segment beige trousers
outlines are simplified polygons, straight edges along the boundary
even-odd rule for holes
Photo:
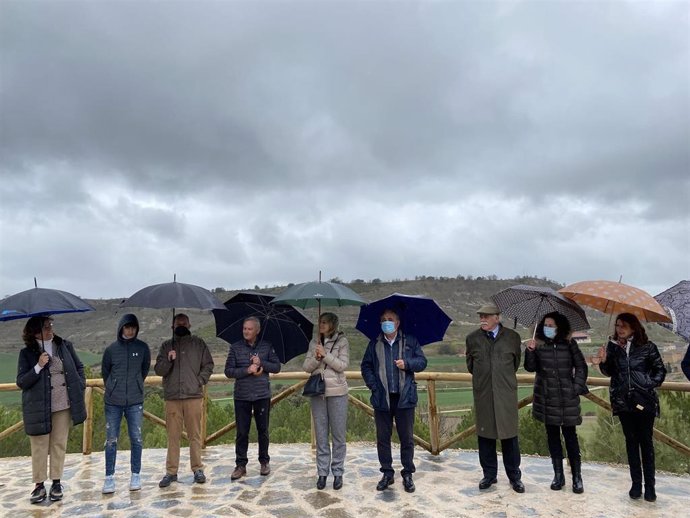
[[[71,413],[69,408],[64,410],[52,413],[51,418],[52,428],[49,434],[34,436],[29,436],[31,448],[32,462],[32,475],[34,483],[41,483],[48,479],[48,457],[50,457],[50,480],[56,480],[61,478],[63,471],[66,449],[71,422]]]
[[[166,424],[168,439],[167,448],[166,473],[171,475],[178,474],[180,451],[180,441],[182,433],[183,423],[189,439],[190,455],[190,461],[192,472],[204,468],[201,459],[201,422],[203,398],[193,398],[195,399],[171,400],[166,400],[165,404],[166,414]]]

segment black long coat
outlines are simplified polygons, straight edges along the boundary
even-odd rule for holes
[[[40,355],[40,350],[24,347],[20,352],[18,360],[18,371],[16,383],[22,390],[22,406],[24,426],[27,435],[42,435],[50,433],[52,428],[51,413],[51,376],[47,365],[37,374],[34,369]],[[87,418],[84,397],[84,391],[86,383],[83,365],[75,353],[72,343],[54,335],[55,352],[63,362],[72,422],[76,426]]]
[[[607,361],[600,364],[600,369],[603,374],[610,377],[610,400],[614,416],[626,412],[634,412],[627,395],[630,389],[645,391],[655,402],[655,415],[659,417],[659,401],[655,388],[661,385],[665,379],[666,371],[663,360],[656,345],[649,341],[644,344],[631,343],[629,356],[624,348],[613,342],[609,342],[606,349]]]
[[[535,372],[534,393],[532,412],[535,419],[548,425],[573,426],[581,424],[582,420],[579,396],[588,392],[586,382],[588,370],[584,357],[577,344],[574,340],[567,341],[563,340],[556,342],[548,339],[544,342],[537,340],[537,345],[534,351],[526,349],[524,367],[529,372]]]

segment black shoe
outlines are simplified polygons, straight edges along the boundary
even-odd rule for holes
[[[479,489],[482,490],[487,489],[492,485],[497,483],[497,478],[483,477],[479,483]]]
[[[642,484],[640,483],[633,482],[633,483],[630,490],[629,491],[629,497],[632,499],[636,499],[634,500],[641,498],[642,494]]]
[[[50,501],[60,501],[63,497],[63,488],[60,482],[53,482],[49,493],[49,497]]]
[[[341,476],[334,476],[333,487],[334,490],[339,490],[342,488],[343,484],[343,477]]]
[[[554,471],[554,477],[550,486],[550,490],[560,490],[565,484],[565,480],[563,466],[563,458],[552,458],[552,463]]]
[[[31,494],[30,499],[30,504],[36,504],[41,502],[45,500],[47,496],[45,486],[42,484],[35,487]]]
[[[654,486],[650,486],[645,484],[644,493],[644,500],[649,502],[653,502],[657,499]]]
[[[403,475],[403,482],[404,490],[409,493],[413,493],[415,490],[415,486],[411,474],[405,474],[407,475]]]
[[[206,482],[206,478],[204,473],[203,470],[199,469],[194,472],[194,482],[197,483],[202,484]]]
[[[168,474],[166,474],[161,480],[159,483],[159,487],[162,488],[168,487],[173,482],[177,482],[177,474],[172,475]]]
[[[327,477],[325,476],[318,476],[316,487],[318,490],[322,490],[324,489],[326,485]]]
[[[514,491],[518,493],[523,493],[525,492],[525,488],[523,483],[519,480],[513,480],[515,481],[511,481],[511,486]]]
[[[382,491],[384,490],[394,483],[394,478],[393,476],[384,474],[380,481],[378,483],[376,487],[377,492],[378,491]]]

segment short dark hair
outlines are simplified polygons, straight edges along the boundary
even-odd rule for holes
[[[382,317],[385,313],[393,313],[397,318],[400,322],[400,314],[398,310],[391,308],[387,308],[383,311],[382,311],[380,316]]]
[[[633,329],[633,342],[637,345],[642,345],[648,343],[649,340],[644,327],[636,316],[631,313],[621,313],[616,317],[616,321],[620,320],[628,324]],[[614,341],[618,338],[617,334],[614,330]]]
[[[545,315],[541,320],[537,326],[535,336],[544,342],[546,338],[543,331],[545,321],[548,317],[554,320],[557,328],[557,332],[554,341],[567,341],[571,332],[571,327],[567,318],[559,312],[552,312]]]
[[[176,319],[181,318],[183,318],[187,320],[187,321],[191,323],[191,322],[187,314],[182,313],[178,313],[174,315],[172,323],[174,324]]]

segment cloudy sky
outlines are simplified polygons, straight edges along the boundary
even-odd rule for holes
[[[172,281],[233,289],[314,280],[321,269],[325,279],[412,278],[416,275],[535,275],[566,283],[589,279],[619,280],[656,293],[690,276],[690,6],[689,2],[601,1],[312,2],[150,1],[49,2],[1,0],[0,15],[0,297],[32,287],[34,275],[40,286],[67,290],[89,298],[125,297],[145,285]]]

